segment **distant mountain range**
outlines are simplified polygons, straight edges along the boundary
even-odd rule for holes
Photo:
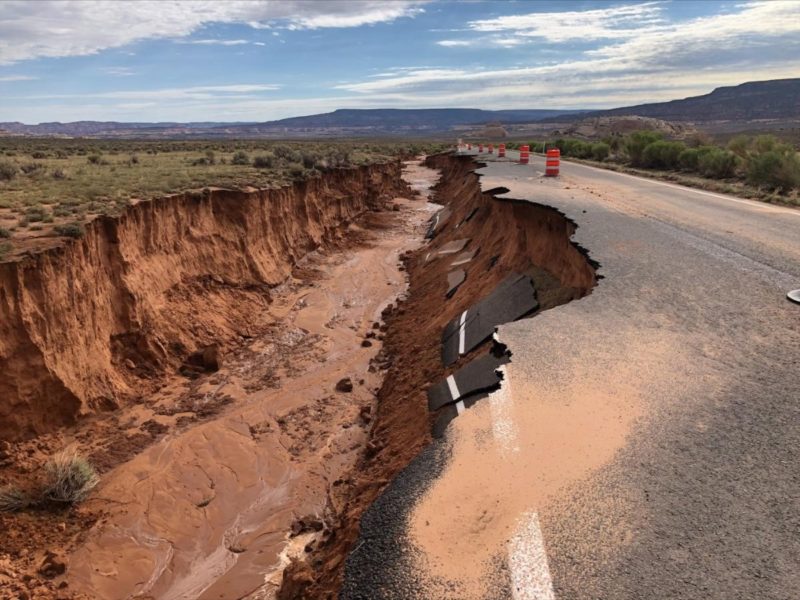
[[[739,121],[800,119],[800,78],[742,83],[736,86],[716,88],[708,94],[665,102],[645,104],[587,113],[580,115],[585,118],[604,116],[626,116],[635,115],[673,121],[690,121],[698,123],[712,121]]]
[[[55,122],[30,125],[17,122],[0,123],[0,130],[15,135],[40,136],[134,137],[138,138],[159,137],[305,137],[334,136],[423,135],[447,132],[458,126],[479,125],[494,122],[533,122],[563,114],[573,114],[581,111],[536,109],[526,110],[491,110],[451,108],[441,109],[340,109],[330,113],[296,117],[260,123],[226,123],[210,122],[188,123],[134,123],[83,121],[68,123]]]
[[[329,113],[289,118],[265,122],[132,123],[88,121],[31,125],[16,122],[0,123],[0,135],[124,138],[180,139],[185,138],[300,138],[335,137],[424,136],[448,133],[459,133],[471,128],[498,122],[504,124],[570,122],[589,117],[637,115],[671,121],[711,122],[722,121],[787,120],[800,119],[800,78],[743,83],[737,86],[717,88],[708,94],[684,99],[598,111],[536,109],[524,110],[487,110],[464,108],[426,109],[341,109]]]

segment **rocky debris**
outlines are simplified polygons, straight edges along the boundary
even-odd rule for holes
[[[370,347],[373,345],[371,341],[369,339],[365,339],[361,341],[361,346],[367,348],[365,347]]]
[[[291,526],[291,536],[295,537],[303,533],[312,532],[319,532],[326,528],[324,521],[314,516],[306,516],[294,520]]]
[[[52,579],[64,574],[66,571],[66,560],[62,553],[48,550],[37,572],[42,576],[48,579]]]
[[[349,376],[338,381],[335,387],[336,391],[342,393],[350,393],[353,389],[353,385],[352,381]]]

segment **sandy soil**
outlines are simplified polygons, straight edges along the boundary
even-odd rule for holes
[[[250,331],[224,359],[222,368],[212,375],[175,378],[145,402],[84,424],[75,439],[84,448],[96,448],[91,458],[104,474],[101,486],[83,507],[54,517],[50,512],[1,515],[5,542],[0,550],[0,598],[49,597],[113,599],[122,598],[273,598],[284,565],[329,535],[332,492],[362,452],[374,417],[375,396],[384,375],[375,357],[382,347],[384,309],[406,290],[407,280],[399,257],[419,244],[432,208],[418,196],[394,199],[391,210],[372,212],[352,226],[340,245],[327,254],[315,253],[303,261],[286,283],[270,292],[271,303],[253,317]],[[3,448],[14,468],[3,477],[21,480],[63,439],[61,434]],[[419,166],[409,164],[404,178],[422,191]],[[61,572],[43,574],[49,551],[54,553]]]

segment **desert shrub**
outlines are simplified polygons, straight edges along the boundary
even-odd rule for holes
[[[47,158],[47,154],[45,152],[39,151],[35,151],[31,153],[31,157],[34,159],[43,159]]]
[[[688,171],[696,171],[698,168],[699,158],[701,154],[697,148],[687,148],[678,155],[678,164],[681,169]]]
[[[38,206],[34,206],[27,209],[25,213],[26,218],[30,222],[40,222],[44,220],[47,216],[47,211],[43,208]]]
[[[679,157],[682,151],[686,149],[685,145],[680,142],[672,142],[660,140],[647,145],[644,149],[640,161],[641,166],[651,168],[674,169],[678,168],[679,164]]]
[[[749,158],[747,168],[747,179],[749,183],[773,189],[787,191],[793,188],[800,187],[800,159],[795,151],[781,152],[777,150],[769,150]]]
[[[5,180],[7,181],[13,179],[16,175],[18,171],[17,167],[13,162],[5,160],[0,160],[0,180]]]
[[[746,159],[747,158],[751,140],[745,135],[737,135],[729,141],[727,148],[742,159]]]
[[[314,153],[308,152],[302,152],[301,155],[302,158],[301,161],[305,169],[313,169],[318,162],[318,157]]]
[[[234,154],[231,160],[231,164],[238,165],[250,165],[250,159],[247,153],[243,151],[238,151],[234,153]]]
[[[605,142],[598,142],[592,144],[591,149],[592,158],[598,161],[602,161],[606,159],[610,154],[611,148],[609,144]]]
[[[734,176],[738,163],[738,159],[736,155],[729,151],[718,148],[714,148],[706,152],[701,152],[698,161],[698,170],[700,174],[706,177],[717,178],[728,178]]]
[[[11,232],[6,228],[0,227],[0,238],[10,238],[11,236]]]
[[[128,161],[128,165],[131,166],[137,164],[139,164],[139,159],[137,155],[134,154],[129,156]]]
[[[39,171],[44,171],[44,165],[41,163],[24,163],[26,164],[20,165],[19,170],[23,172],[26,175],[30,175]]]
[[[29,507],[32,503],[28,495],[15,486],[8,485],[0,487],[0,512],[16,512]]]
[[[88,162],[91,164],[101,164],[102,158],[102,156],[98,154],[92,154],[87,157]]]
[[[301,162],[302,158],[301,154],[296,150],[290,146],[286,145],[275,145],[272,149],[272,153],[276,158],[285,160],[286,162],[293,163],[297,163]]]
[[[91,491],[99,482],[99,478],[96,472],[89,462],[81,456],[73,448],[68,448],[51,457],[44,466],[44,477],[42,494],[44,499],[54,502],[68,504],[74,504],[85,500]]]
[[[269,153],[264,155],[256,156],[253,160],[253,167],[261,169],[265,169],[274,167],[275,161],[275,157]]]
[[[52,178],[58,180],[62,180],[67,179],[67,173],[64,169],[60,168],[55,168],[51,173]]]
[[[84,231],[83,226],[79,223],[71,223],[69,224],[59,225],[54,228],[55,233],[58,235],[73,238],[79,238],[84,235]]]
[[[214,165],[216,163],[216,159],[215,152],[212,150],[207,150],[205,154],[206,163],[210,165]]]
[[[1,244],[0,245],[0,260],[1,260],[11,251],[12,247],[11,243],[6,242]]]
[[[53,216],[58,217],[63,217],[68,216],[72,214],[72,210],[68,207],[61,205],[57,205],[59,206],[54,207],[52,212]]]
[[[650,131],[637,131],[632,133],[624,139],[623,147],[629,159],[630,163],[634,166],[641,166],[645,148],[649,145],[662,139],[661,133]]]

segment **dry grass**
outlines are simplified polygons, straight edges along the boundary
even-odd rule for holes
[[[99,477],[94,469],[88,461],[78,454],[74,448],[67,448],[49,459],[44,468],[45,473],[41,496],[43,500],[64,504],[75,504],[83,501],[99,482]]]
[[[32,503],[30,497],[21,490],[15,486],[7,485],[0,488],[0,512],[15,512],[23,510],[29,507]]]

